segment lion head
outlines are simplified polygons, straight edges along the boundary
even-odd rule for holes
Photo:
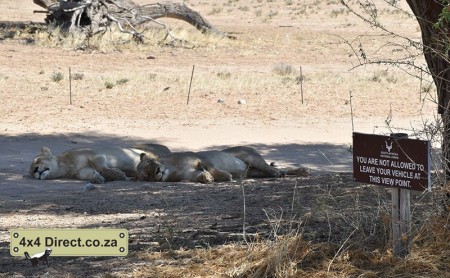
[[[141,160],[136,169],[137,179],[140,181],[145,181],[158,182],[163,181],[163,176],[167,170],[163,164],[155,158],[147,155],[145,152],[140,155]]]
[[[52,177],[52,174],[57,172],[59,167],[58,166],[58,161],[56,157],[52,155],[50,149],[46,147],[42,147],[41,152],[32,162],[30,167],[29,174],[33,177],[37,179],[44,180]]]

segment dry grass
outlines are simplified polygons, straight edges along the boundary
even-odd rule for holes
[[[285,235],[279,235],[283,225],[291,227],[294,219],[284,220],[272,215],[268,218],[272,223],[273,239],[261,238],[257,234],[250,240],[232,244],[189,250],[172,250],[164,252],[139,252],[139,259],[148,263],[135,269],[133,273],[134,277],[150,276],[157,277],[287,277],[447,277],[450,270],[450,210],[443,214],[441,209],[430,212],[428,204],[425,212],[430,218],[413,227],[412,236],[413,238],[410,253],[406,258],[399,258],[394,256],[390,247],[383,244],[391,244],[388,239],[383,239],[383,233],[389,233],[390,225],[389,215],[380,212],[377,219],[372,219],[370,223],[366,221],[374,217],[365,211],[357,197],[352,197],[356,200],[346,208],[335,208],[335,215],[330,216],[329,225],[338,225],[339,219],[352,222],[346,224],[353,227],[353,232],[340,228],[343,233],[347,233],[345,240],[320,242],[305,239],[302,232],[312,220],[306,221],[306,215],[296,230]],[[321,196],[314,192],[322,208],[315,208],[314,219],[323,210],[333,210],[331,204],[342,200],[344,190],[337,195],[331,187],[329,193]],[[365,191],[380,190],[376,187],[365,188]],[[381,230],[381,234],[373,234],[375,229]],[[370,244],[370,236],[377,241]],[[372,213],[378,209],[370,207]],[[379,203],[385,202],[381,196]],[[292,209],[296,206],[294,199]],[[320,190],[326,190],[326,185]],[[300,207],[298,213],[302,212]]]
[[[88,37],[83,33],[69,33],[56,26],[52,26],[45,28],[37,25],[36,29],[26,29],[11,36],[18,40],[21,36],[29,38],[31,33],[33,43],[40,46],[60,48],[68,50],[75,50],[96,51],[104,53],[120,52],[157,50],[164,46],[185,48],[190,49],[197,47],[207,48],[210,46],[215,48],[225,44],[231,46],[235,44],[235,42],[222,37],[209,34],[200,34],[197,30],[188,28],[184,25],[179,25],[171,26],[170,33],[162,27],[149,25],[141,31],[144,37],[144,43],[139,43],[134,40],[131,35],[120,31],[115,25],[109,28],[104,32]]]
[[[29,40],[39,46],[63,48],[69,50],[79,49],[86,52],[111,54],[118,53],[150,53],[157,58],[160,53],[171,51],[192,61],[183,72],[181,67],[171,71],[159,68],[149,69],[145,72],[139,69],[133,69],[125,72],[121,69],[110,68],[107,72],[99,74],[105,70],[92,68],[93,73],[81,67],[75,69],[86,77],[78,84],[74,83],[74,92],[85,91],[85,87],[96,88],[83,94],[89,100],[97,97],[105,86],[105,82],[113,82],[125,78],[130,81],[122,86],[109,86],[108,94],[116,96],[130,96],[130,100],[142,98],[141,104],[148,97],[158,98],[161,92],[168,92],[170,97],[178,98],[185,95],[192,64],[197,64],[193,84],[193,96],[207,99],[214,104],[219,98],[234,103],[239,99],[256,99],[248,103],[250,109],[267,110],[267,115],[277,114],[270,104],[274,102],[285,107],[284,118],[298,117],[299,110],[323,116],[330,114],[339,115],[345,117],[349,117],[348,92],[353,91],[354,116],[360,118],[371,116],[384,116],[394,111],[394,117],[407,117],[410,112],[403,107],[417,107],[415,118],[434,110],[435,97],[432,89],[428,89],[421,98],[429,100],[423,104],[419,96],[419,80],[397,69],[381,69],[375,66],[367,66],[363,70],[347,71],[351,66],[351,60],[348,56],[354,54],[344,45],[337,42],[338,38],[328,34],[302,32],[302,36],[295,32],[277,33],[271,38],[257,32],[251,37],[235,40],[231,40],[211,35],[203,35],[193,28],[174,24],[171,32],[176,39],[169,37],[165,39],[166,30],[149,25],[144,32],[146,39],[144,44],[139,44],[133,41],[128,34],[124,34],[115,29],[109,30],[104,34],[94,36],[88,40],[82,34],[74,35],[62,34],[60,28],[53,28],[49,34],[43,29],[20,30],[11,35],[15,39]],[[191,55],[198,54],[206,56],[229,56],[228,60],[250,60],[248,65],[233,66],[229,64],[202,65],[202,61],[191,59]],[[333,62],[348,65],[341,68],[331,65],[316,63],[317,58],[290,58],[291,54],[299,55],[303,53],[315,53],[316,57],[333,57]],[[297,103],[300,99],[299,67],[303,65],[305,100],[307,105],[314,108],[298,107]],[[334,103],[331,107],[332,111],[321,112],[320,108],[325,98]],[[275,45],[278,52],[289,54],[279,56],[271,52]],[[374,52],[380,46],[374,44],[373,49],[364,49],[368,53]],[[373,110],[364,107],[370,97]],[[222,71],[230,74],[226,79],[219,75]],[[255,60],[251,57],[259,57],[260,53],[269,53],[265,56]],[[38,87],[45,87],[52,91],[51,86],[41,83]],[[388,93],[379,94],[382,91],[395,93],[395,99]],[[345,54],[340,56],[334,56],[336,51]],[[7,83],[16,81],[11,79],[3,81]],[[55,69],[45,69],[45,71],[58,71]],[[431,85],[425,81],[423,86]],[[258,70],[252,70],[256,66]],[[152,88],[150,94],[148,88]]]
[[[421,225],[414,225],[411,235],[413,237],[410,253],[406,258],[399,258],[394,256],[390,247],[383,244],[391,244],[388,238],[383,239],[383,233],[389,233],[390,225],[389,216],[381,211],[377,213],[379,219],[370,219],[375,211],[384,209],[371,207],[369,214],[365,211],[358,197],[353,196],[356,192],[346,192],[352,195],[355,201],[346,208],[334,208],[335,212],[328,220],[330,225],[338,225],[339,219],[351,226],[353,231],[345,231],[344,225],[338,229],[347,234],[345,240],[320,242],[305,239],[301,232],[314,221],[305,215],[296,230],[285,235],[278,235],[285,225],[290,227],[295,222],[293,218],[286,220],[269,214],[269,219],[272,223],[273,239],[261,238],[256,234],[252,240],[202,249],[184,250],[173,250],[165,252],[141,252],[138,259],[148,262],[143,266],[137,267],[133,273],[134,277],[150,276],[157,277],[311,277],[447,277],[450,270],[450,214],[448,210],[442,214],[442,209],[431,211],[427,204],[425,214],[431,217],[423,222],[417,218]],[[321,190],[330,190],[328,194],[319,196],[315,190],[316,201],[321,207],[315,208],[314,219],[323,210],[333,210],[332,204],[342,200],[345,192],[322,185]],[[372,191],[376,194],[382,194],[378,187],[368,187],[363,191]],[[370,244],[370,236],[377,241]],[[380,195],[379,203],[386,202]],[[293,199],[292,209],[297,206]],[[298,214],[302,211],[300,204]],[[377,234],[376,229],[382,232]]]
[[[334,243],[313,243],[304,240],[301,235],[280,236],[274,241],[265,240],[261,242],[254,242],[247,245],[231,244],[209,249],[182,250],[159,253],[141,254],[139,258],[148,261],[149,265],[136,268],[133,273],[134,277],[150,276],[155,277],[298,277],[447,277],[450,270],[450,249],[449,214],[447,218],[435,217],[422,227],[421,231],[415,240],[411,253],[405,260],[395,257],[389,252],[382,252],[378,249],[369,250],[355,242],[350,243],[353,247],[339,253],[340,247]]]

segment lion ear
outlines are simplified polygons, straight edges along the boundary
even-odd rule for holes
[[[151,153],[141,153],[140,156],[140,160],[143,161],[144,159],[151,160],[158,160],[159,162],[159,157],[154,154],[150,152]]]
[[[52,156],[52,154],[49,148],[47,147],[42,147],[41,150],[41,155],[46,156]]]
[[[140,156],[140,160],[143,161],[146,156],[146,153],[141,153]]]

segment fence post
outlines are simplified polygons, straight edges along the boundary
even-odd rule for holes
[[[187,105],[189,104],[191,89],[192,82],[194,73],[195,65],[193,65],[192,69],[191,78],[190,80],[188,93],[187,100]]]
[[[69,91],[70,105],[72,105],[72,82],[71,67],[69,67]]]

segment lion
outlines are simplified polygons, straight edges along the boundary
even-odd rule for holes
[[[94,183],[103,183],[106,181],[127,180],[127,177],[136,178],[136,168],[140,160],[140,154],[144,153],[149,157],[156,159],[161,156],[171,155],[171,151],[165,146],[157,144],[142,144],[131,148],[107,146],[75,149],[64,152],[59,155],[53,155],[48,147],[42,147],[40,153],[32,162],[30,168],[29,173],[33,178],[41,180],[62,178],[84,180]]]
[[[281,170],[269,165],[259,153],[258,151],[253,148],[245,146],[239,146],[226,149],[220,151],[216,150],[196,152],[178,152],[157,158],[153,158],[144,153],[141,154],[141,161],[137,167],[137,178],[139,181],[168,182],[178,182],[183,180],[208,184],[208,183],[232,181],[233,179],[250,178],[277,178],[287,175],[308,176],[309,170],[305,168],[300,168]]]

